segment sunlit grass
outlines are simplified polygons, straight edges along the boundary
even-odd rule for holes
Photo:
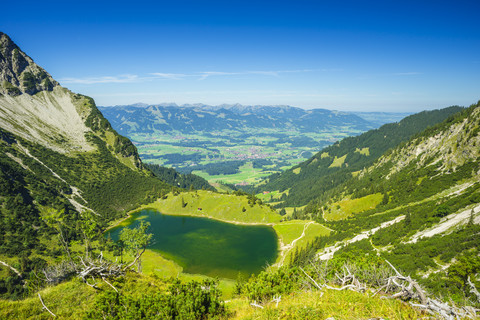
[[[340,201],[334,203],[329,206],[325,212],[324,218],[328,220],[337,220],[344,219],[356,213],[360,213],[366,210],[373,209],[379,204],[380,204],[384,196],[380,193],[375,193],[377,194],[368,195],[364,197],[356,199],[344,199]]]
[[[309,221],[301,220],[291,220],[293,221],[288,221],[281,223],[275,225],[274,228],[277,233],[281,238],[282,242],[285,244],[289,244],[295,239],[301,236],[305,225]]]
[[[426,315],[419,312],[401,301],[390,299],[383,299],[379,296],[373,297],[367,293],[360,293],[346,290],[342,291],[328,290],[322,291],[306,291],[298,292],[282,297],[277,307],[275,302],[271,302],[265,305],[263,309],[251,306],[249,301],[245,298],[232,300],[226,305],[235,312],[233,319],[249,319],[253,320],[274,319],[302,319],[317,320],[334,319],[350,320],[365,319],[423,319]]]
[[[222,194],[201,190],[194,192],[182,193],[176,196],[169,194],[166,199],[160,199],[150,204],[142,206],[140,209],[153,208],[165,214],[185,215],[207,217],[228,222],[241,223],[254,223],[265,224],[278,222],[283,218],[268,206],[256,204],[251,207],[246,196],[238,196],[226,194]],[[182,198],[185,205],[186,206],[182,206]]]
[[[370,155],[369,149],[370,148],[366,147],[361,149],[357,148],[356,148],[355,152],[357,152],[363,155],[368,156]]]
[[[254,184],[259,183],[260,179],[268,176],[273,173],[277,172],[279,171],[263,170],[265,169],[253,168],[252,162],[248,162],[244,165],[239,167],[239,173],[227,175],[210,175],[206,172],[197,170],[193,171],[192,173],[200,176],[210,182],[217,182],[230,184],[245,183],[250,184]]]
[[[339,158],[335,156],[334,160],[333,161],[329,167],[330,168],[337,167],[341,167],[345,161],[347,155],[343,155],[345,156],[339,157]]]
[[[316,237],[321,236],[328,235],[331,230],[324,226],[313,221],[299,220],[290,220],[292,221],[287,221],[276,224],[273,227],[281,241],[281,243],[285,246],[282,253],[277,257],[276,264],[284,264],[289,262],[291,257],[295,252],[296,248],[300,249],[306,247],[308,243],[315,239]]]

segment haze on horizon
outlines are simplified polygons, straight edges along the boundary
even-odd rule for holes
[[[201,103],[212,105],[239,103],[245,105],[288,105],[306,108],[322,108],[347,111],[415,112],[455,105],[467,106],[480,99],[480,29],[477,24],[480,1],[338,1],[334,3],[325,1],[137,1],[133,4],[120,1],[84,1],[78,3],[53,0],[47,2],[25,1],[21,3],[9,2],[3,4],[0,30],[6,33],[41,66],[63,85],[73,91],[93,97],[98,105],[122,105],[140,102],[154,104],[173,102],[179,105]]]

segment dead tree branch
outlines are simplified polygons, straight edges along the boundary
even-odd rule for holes
[[[390,291],[393,292],[398,291],[391,296],[391,298],[399,298],[406,300],[419,301],[420,303],[409,302],[413,306],[419,308],[433,315],[440,315],[442,318],[450,320],[467,317],[473,319],[477,317],[477,310],[470,307],[459,308],[454,305],[451,306],[446,303],[430,298],[417,282],[413,280],[410,276],[406,277],[399,273],[390,262],[386,261],[391,267],[395,271],[396,275],[388,278],[386,286],[383,286],[386,292]]]
[[[38,296],[43,307],[43,309],[47,310],[53,317],[57,317],[56,316],[53,312],[48,309],[44,303],[40,294],[39,292],[38,295]]]
[[[410,301],[411,306],[421,309],[437,318],[441,318],[449,320],[452,319],[467,318],[476,319],[477,315],[480,310],[468,306],[462,307],[457,307],[452,302],[449,304],[428,297],[426,291],[414,280],[409,276],[404,276],[388,261],[386,261],[394,272],[393,276],[391,272],[386,272],[386,270],[382,270],[382,277],[375,277],[373,286],[379,289],[373,294],[374,296],[382,291],[389,295],[381,298],[400,299]],[[359,281],[357,276],[350,269],[346,264],[343,268],[343,274],[335,273],[335,278],[332,282],[341,286],[336,288],[326,284],[321,285],[301,267],[299,268],[316,288],[322,290],[323,288],[333,290],[352,290],[362,292],[366,291],[367,287]],[[468,283],[471,288],[470,292],[474,294],[480,303],[480,294],[469,277]],[[314,266],[318,276],[320,276],[318,269]],[[327,282],[326,277],[320,278]]]
[[[302,272],[310,279],[317,288],[321,290],[324,287],[322,286],[321,286],[307,273],[302,269],[304,268],[299,267]]]
[[[387,278],[386,292],[391,291],[396,291],[399,287],[400,291],[392,295],[392,298],[400,298],[404,300],[410,300],[412,299],[420,301],[422,305],[426,303],[427,299],[424,291],[417,282],[413,280],[410,276],[406,277],[399,273],[399,272],[389,261],[385,260],[395,272],[397,275]]]
[[[118,293],[118,291],[115,286],[114,286],[110,283],[103,277],[104,278],[102,278],[104,282],[108,284],[110,286]]]
[[[134,265],[145,251],[146,249],[147,248],[143,248],[143,250],[139,253],[137,254],[135,258],[130,264],[126,265],[123,269],[123,271],[125,271]]]
[[[470,275],[467,280],[468,283],[470,287],[470,292],[476,296],[478,302],[480,303],[480,295],[479,291],[478,291],[473,283],[470,278]]]
[[[125,273],[124,269],[121,264],[104,260],[101,254],[97,260],[89,259],[83,260],[80,256],[80,260],[83,267],[79,268],[78,276],[87,284],[95,288],[96,288],[96,284],[95,279],[100,278],[108,284],[117,291],[115,287],[109,283],[106,279],[118,277],[124,275]],[[93,284],[88,281],[92,278]]]
[[[255,301],[250,304],[250,305],[258,308],[263,309],[264,307],[256,303],[256,301]]]
[[[14,272],[21,278],[22,276],[20,272],[15,268],[6,263],[7,262],[0,261],[0,265],[1,264],[9,268]]]

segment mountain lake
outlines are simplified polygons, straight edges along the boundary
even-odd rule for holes
[[[155,210],[142,210],[134,214],[121,225],[108,231],[113,240],[117,240],[120,232],[125,226],[132,228],[138,226],[141,220],[146,221],[151,224],[147,232],[152,233],[153,237],[151,243],[147,248],[157,252],[166,258],[174,261],[183,267],[183,272],[194,274],[201,274],[213,277],[236,279],[239,274],[246,276],[257,274],[267,266],[273,264],[277,258],[278,240],[275,231],[271,227],[263,225],[244,225],[228,223],[201,217],[165,215]]]

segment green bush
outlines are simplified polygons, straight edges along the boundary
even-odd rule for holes
[[[298,288],[299,271],[295,268],[282,267],[274,272],[272,271],[268,272],[264,271],[257,276],[253,276],[245,283],[237,283],[237,287],[236,289],[237,293],[246,295],[251,301],[266,302],[270,300],[275,296],[289,294]]]
[[[201,283],[194,281],[187,283],[182,283],[178,280],[174,280],[167,291],[160,291],[156,293],[143,295],[139,297],[119,294],[113,291],[108,291],[98,296],[95,303],[95,307],[85,316],[85,319],[174,319],[192,320],[201,319],[225,318],[227,314],[226,308],[220,298],[221,294],[217,287],[217,282],[212,280],[206,280]]]

